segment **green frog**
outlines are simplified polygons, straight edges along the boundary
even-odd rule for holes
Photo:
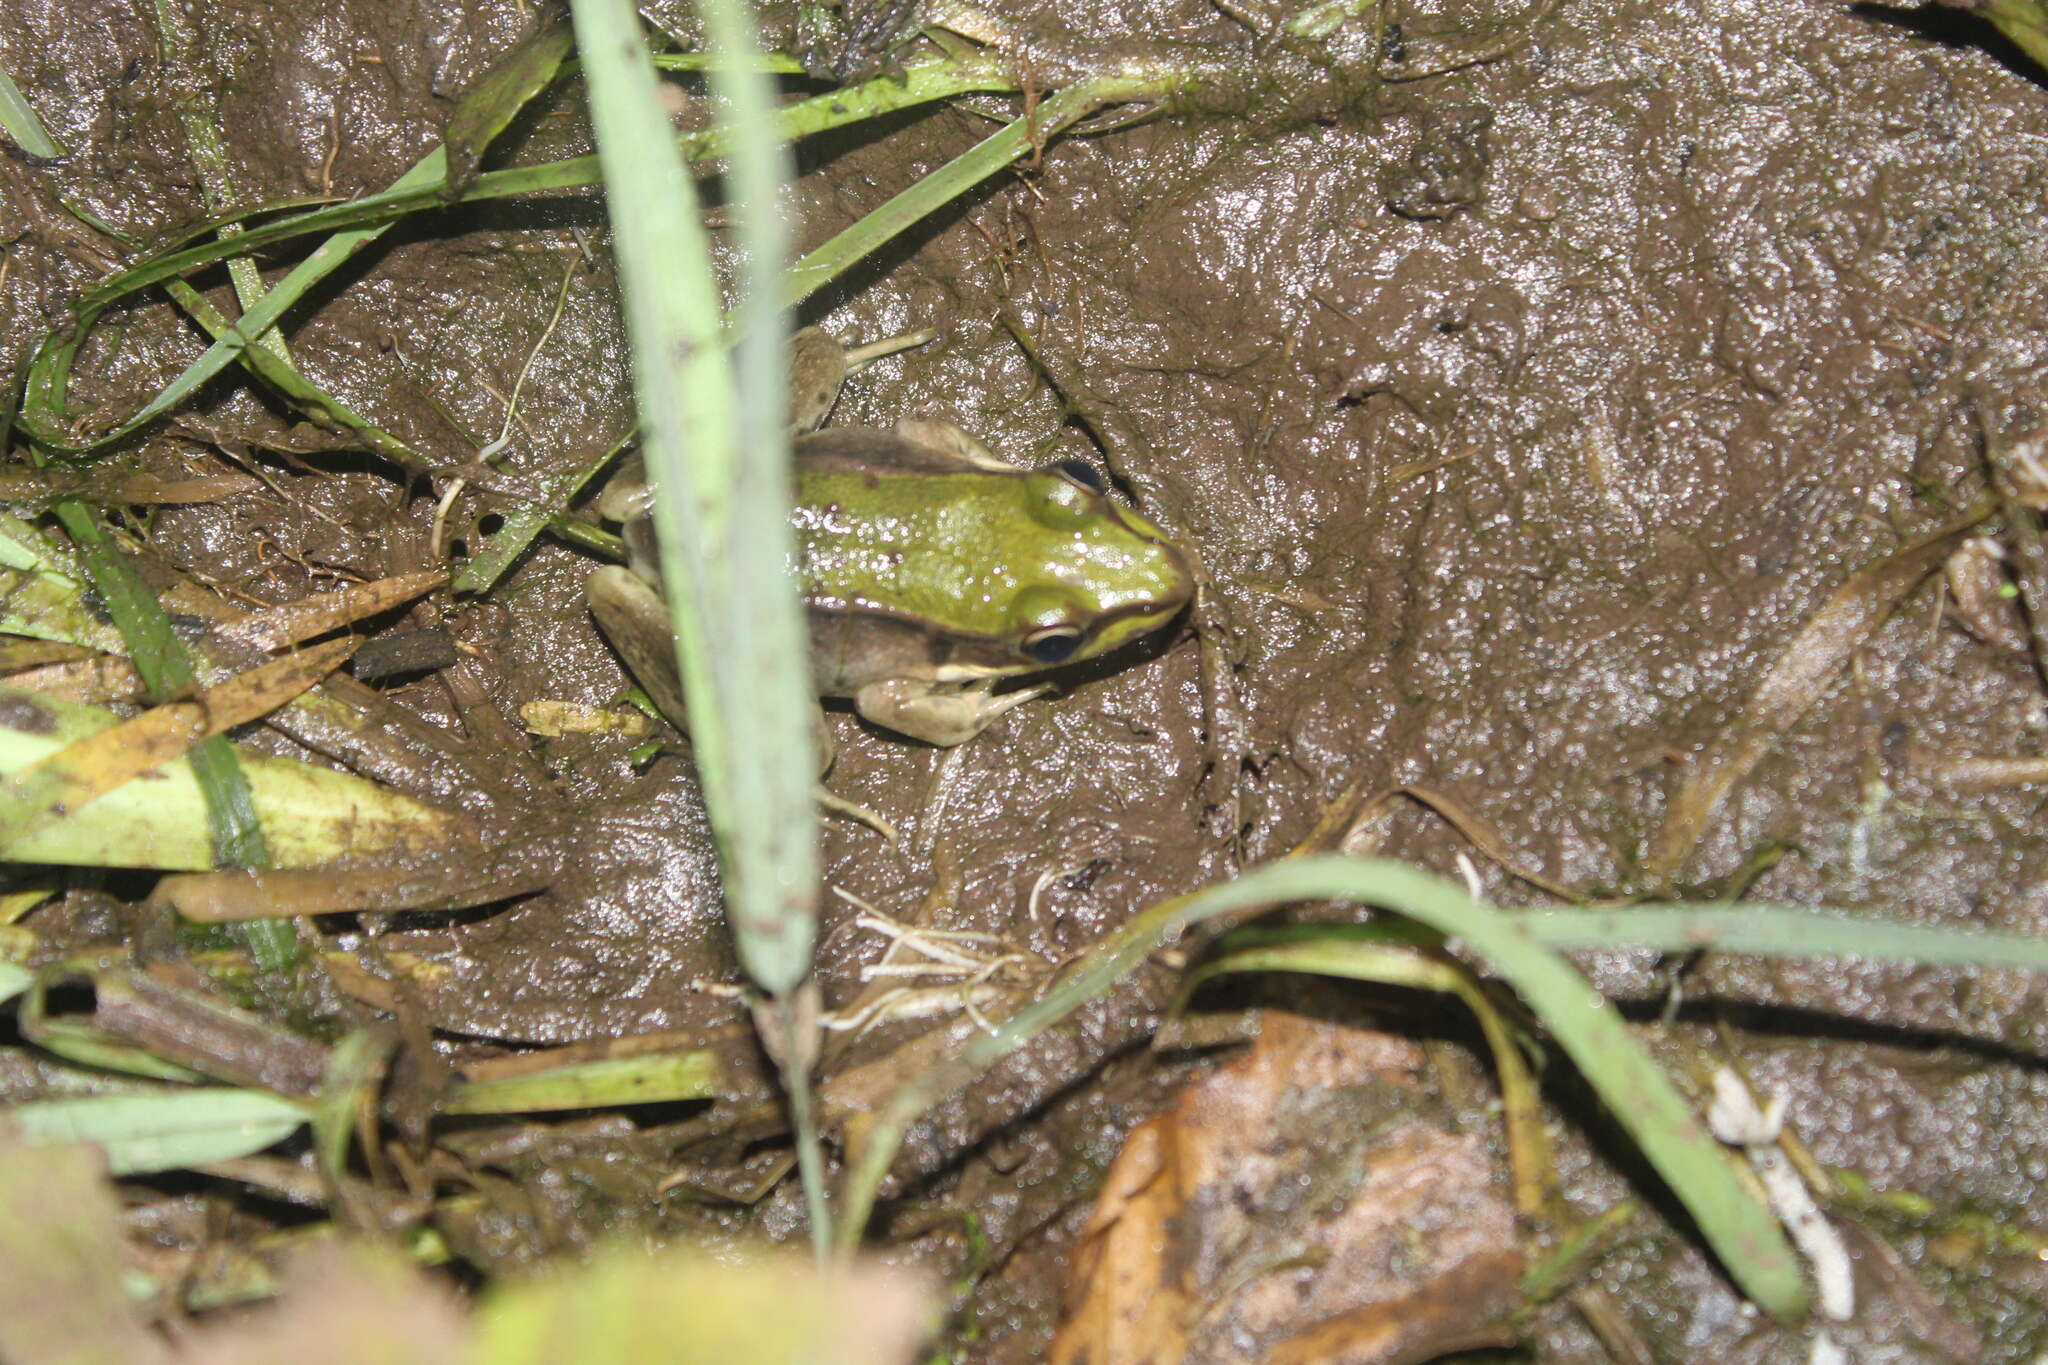
[[[952,423],[908,419],[891,428],[820,428],[859,352],[850,353],[820,328],[805,328],[792,338],[792,427],[799,569],[808,614],[814,682],[819,695],[849,698],[862,718],[937,747],[963,744],[1008,710],[1052,690],[1048,682],[996,695],[997,682],[1100,656],[1167,623],[1190,601],[1195,578],[1190,556],[1149,521],[1110,496],[1092,466],[1071,459],[1041,470],[1011,466]],[[596,501],[599,514],[623,524],[630,566],[599,568],[586,586],[592,613],[635,677],[672,721],[687,728],[666,606],[653,586],[659,579],[644,467],[635,460],[610,482]]]

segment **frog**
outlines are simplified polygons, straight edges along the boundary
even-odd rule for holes
[[[997,685],[1103,656],[1168,624],[1193,598],[1196,572],[1189,552],[1111,491],[1091,464],[1072,458],[1034,469],[1009,463],[953,422],[907,417],[890,428],[824,425],[850,371],[892,343],[849,350],[821,328],[806,327],[791,337],[791,414],[798,572],[808,621],[813,684],[819,696],[849,699],[858,716],[888,731],[938,747],[963,745],[1007,712],[1055,689],[1043,680],[998,693]],[[585,597],[602,631],[664,716],[687,732],[688,722],[659,575],[646,470],[635,456],[601,490],[594,510],[622,527],[628,563],[600,568],[588,578]],[[820,771],[830,766],[832,746],[819,722]]]

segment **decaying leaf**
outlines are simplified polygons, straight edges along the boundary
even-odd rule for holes
[[[11,847],[15,841],[73,815],[105,795],[182,756],[202,740],[259,717],[293,699],[338,667],[353,651],[356,641],[344,639],[271,661],[214,687],[192,700],[170,702],[92,734],[83,736],[11,773],[0,789],[0,846]]]
[[[1074,1257],[1067,1313],[1050,1357],[1061,1365],[1255,1361],[1270,1365],[1387,1365],[1428,1360],[1446,1352],[1507,1344],[1523,1258],[1515,1243],[1515,1217],[1478,1134],[1456,1134],[1428,1119],[1414,1075],[1421,1057],[1414,1045],[1390,1035],[1269,1011],[1255,1046],[1243,1057],[1187,1089],[1175,1109],[1134,1129],[1113,1167]]]
[[[292,760],[243,751],[239,756],[278,867],[312,867],[354,855],[439,846],[462,837],[468,823],[360,778]],[[214,867],[215,858],[206,807],[188,763],[180,757],[98,797],[66,818],[26,827],[0,849],[0,857],[21,862],[199,871]],[[97,708],[0,687],[0,774],[20,774],[73,743],[115,729],[120,718]],[[27,806],[17,791],[16,808]]]
[[[447,581],[447,575],[439,572],[417,572],[355,585],[253,612],[218,627],[218,633],[228,639],[264,650],[279,649],[381,613],[410,600]]]

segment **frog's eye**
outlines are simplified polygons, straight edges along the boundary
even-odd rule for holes
[[[1081,460],[1069,458],[1059,461],[1053,467],[1056,471],[1070,480],[1096,493],[1102,493],[1105,487],[1102,477],[1094,467]]]
[[[1088,617],[1085,603],[1066,591],[1052,586],[1036,586],[1022,590],[1012,602],[1011,617],[1022,654],[1034,664],[1046,666],[1058,665],[1076,656],[1086,638]]]
[[[1083,632],[1078,626],[1062,625],[1040,629],[1025,637],[1022,650],[1033,662],[1044,665],[1057,665],[1071,659],[1082,644]]]

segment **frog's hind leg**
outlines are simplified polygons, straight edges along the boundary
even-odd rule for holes
[[[649,695],[666,718],[686,735],[689,731],[688,715],[674,651],[672,625],[666,603],[639,575],[621,567],[607,565],[595,571],[586,584],[586,595],[592,614],[634,679]],[[821,712],[814,708],[811,719],[812,738],[820,775],[831,768],[837,745]],[[827,805],[836,812],[854,815],[893,838],[893,830],[870,813],[847,802]]]
[[[598,568],[586,583],[587,602],[605,637],[621,657],[632,678],[644,688],[660,710],[680,730],[688,732],[688,718],[674,651],[672,627],[666,603],[639,575],[617,565]]]

